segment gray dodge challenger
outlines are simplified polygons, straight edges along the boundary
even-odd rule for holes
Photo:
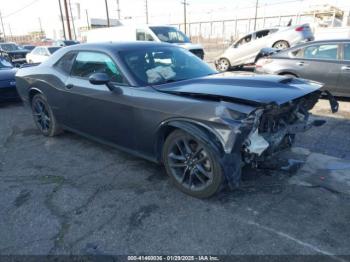
[[[23,101],[31,108],[34,120],[39,130],[46,136],[55,136],[64,130],[68,130],[98,141],[127,151],[136,155],[164,165],[167,173],[176,186],[182,191],[192,196],[202,198],[211,196],[226,185],[233,189],[240,184],[242,166],[247,165],[258,167],[276,153],[291,146],[296,133],[305,131],[313,126],[321,125],[323,121],[309,121],[309,113],[322,94],[328,97],[333,112],[337,111],[338,105],[329,92],[319,91],[322,85],[316,82],[281,76],[245,76],[225,77],[219,74],[204,62],[183,48],[163,43],[137,42],[135,43],[115,43],[85,44],[62,48],[41,65],[22,68],[16,74],[17,89]]]

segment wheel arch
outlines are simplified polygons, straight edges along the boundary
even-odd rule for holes
[[[33,97],[37,94],[42,94],[43,96],[43,92],[39,89],[35,87],[31,87],[28,92],[28,99],[30,105],[32,102]]]
[[[289,41],[282,39],[278,39],[280,40],[275,40],[272,45],[271,47],[273,48],[273,46],[277,43],[282,41],[287,43],[288,44],[288,48],[291,47],[291,43],[290,45]]]
[[[300,77],[298,74],[292,71],[282,71],[277,74],[279,75],[289,75],[287,74],[292,75],[293,75],[298,78]]]
[[[173,131],[178,130],[182,130],[199,139],[204,143],[211,145],[218,154],[223,155],[224,153],[224,148],[223,143],[220,138],[213,129],[206,125],[200,122],[188,119],[173,119],[161,123],[157,132],[157,139],[155,147],[157,160],[162,163],[162,154],[163,146],[167,138]]]

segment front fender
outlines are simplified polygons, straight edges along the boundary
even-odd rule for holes
[[[224,149],[227,145],[220,135],[218,135],[215,129],[204,124],[193,120],[183,119],[177,119],[163,122],[159,129],[160,133],[164,133],[160,130],[163,130],[168,127],[180,129],[190,134],[198,139],[203,143],[210,145],[218,155],[219,160],[225,177],[228,184],[231,189],[239,185],[241,177],[242,158],[241,155],[241,146],[245,138],[245,134],[240,133],[236,134],[235,143],[229,148]],[[157,145],[158,149],[158,153],[161,148],[161,142],[159,141]],[[159,133],[160,140],[162,141],[164,137]]]

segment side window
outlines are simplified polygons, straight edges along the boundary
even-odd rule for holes
[[[295,50],[290,53],[292,57],[301,58],[303,57],[303,49],[298,49],[296,50]]]
[[[350,43],[346,43],[348,44],[344,44],[344,60],[346,60],[350,61]]]
[[[70,74],[71,69],[75,59],[76,53],[72,52],[66,54],[62,57],[56,62],[55,67],[56,68],[63,72],[67,74]]]
[[[247,43],[251,42],[252,38],[252,37],[251,33],[250,35],[248,35],[239,40],[236,44],[235,47],[238,47]]]
[[[141,41],[154,41],[153,37],[148,33],[144,32],[146,31],[142,29],[136,29],[136,40]]]
[[[75,60],[71,73],[72,76],[87,78],[94,73],[106,73],[110,77],[111,81],[122,84],[127,84],[115,64],[113,60],[108,56],[104,54],[96,52],[86,52],[82,51],[84,52],[79,52]]]
[[[41,48],[39,47],[35,48],[32,52],[32,54],[37,55],[38,55]]]
[[[262,38],[268,35],[270,31],[271,30],[264,30],[256,32],[256,39]]]
[[[305,48],[304,51],[304,58],[309,59],[318,59],[333,60],[337,60],[338,46],[337,44],[324,44],[322,45],[313,45]]]

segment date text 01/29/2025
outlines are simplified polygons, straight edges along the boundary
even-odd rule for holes
[[[200,256],[129,256],[127,257],[128,261],[219,261],[219,258],[215,256],[209,256],[204,255]]]

